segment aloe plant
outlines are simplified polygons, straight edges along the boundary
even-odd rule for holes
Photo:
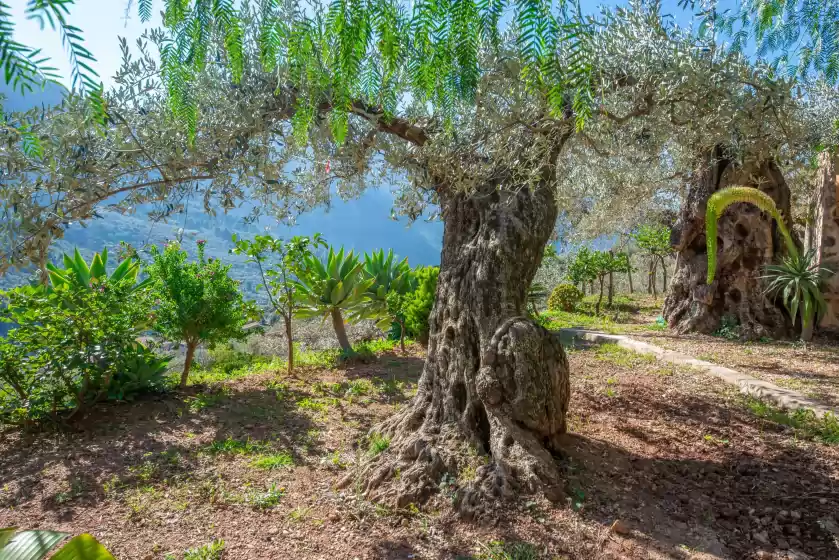
[[[56,546],[69,535],[61,532],[38,530],[33,530],[17,532],[17,528],[5,528],[0,530],[0,560],[40,560],[47,557]],[[62,546],[51,556],[51,560],[115,560],[114,556],[90,534],[82,534],[71,539]]]
[[[90,264],[86,263],[76,248],[72,257],[65,253],[63,256],[64,270],[60,269],[51,263],[46,265],[51,288],[58,288],[73,285],[79,287],[90,289],[97,285],[104,283],[114,284],[118,282],[130,285],[134,284],[132,291],[142,289],[151,283],[149,279],[136,283],[140,271],[141,263],[133,258],[127,259],[120,263],[111,275],[107,274],[108,251],[105,247],[101,253],[94,254]]]
[[[347,336],[342,312],[346,311],[353,317],[357,317],[363,306],[371,300],[368,291],[376,280],[364,277],[363,264],[353,251],[345,252],[343,247],[336,253],[331,246],[324,262],[312,255],[304,259],[299,280],[295,282],[295,299],[298,305],[294,315],[303,318],[322,317],[331,317],[338,341],[344,353],[351,353],[352,349]]]
[[[715,277],[717,242],[717,222],[723,211],[732,204],[743,202],[752,204],[771,215],[778,225],[788,253],[782,257],[780,264],[766,266],[764,279],[769,281],[767,292],[780,297],[794,322],[800,317],[802,340],[809,341],[812,337],[814,322],[826,307],[822,291],[826,278],[832,271],[819,265],[815,251],[809,251],[802,255],[799,251],[773,199],[765,193],[755,188],[742,186],[734,186],[722,189],[711,196],[708,201],[706,213],[706,232],[708,259],[708,269],[707,284],[712,283]]]

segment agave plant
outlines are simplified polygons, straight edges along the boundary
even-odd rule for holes
[[[330,316],[340,345],[344,353],[351,353],[352,349],[347,336],[342,312],[348,312],[352,318],[356,318],[363,306],[371,300],[368,291],[375,281],[371,278],[365,278],[362,261],[351,251],[345,253],[343,246],[337,253],[330,247],[326,260],[322,261],[315,256],[307,256],[302,264],[300,278],[295,284],[295,300],[298,305],[295,315],[302,318],[322,317],[324,321]]]
[[[18,533],[16,528],[5,528],[0,530],[0,557],[4,560],[40,560],[47,557],[52,549],[69,535],[61,532],[38,530],[23,531]],[[51,560],[115,560],[114,556],[90,534],[82,534],[71,539],[50,556]]]
[[[383,248],[370,254],[365,253],[363,271],[367,280],[373,280],[373,284],[368,289],[369,301],[358,309],[353,315],[353,319],[372,318],[378,319],[377,326],[384,331],[394,322],[399,324],[400,330],[400,348],[405,352],[404,339],[405,330],[404,317],[401,309],[402,305],[402,296],[416,289],[417,285],[416,277],[406,258],[401,261],[396,262],[392,249],[385,254]]]
[[[824,282],[831,271],[827,268],[819,265],[815,251],[811,250],[802,255],[798,253],[784,256],[781,260],[781,264],[767,266],[764,278],[769,280],[768,292],[776,296],[780,295],[785,306],[794,321],[800,314],[801,324],[801,340],[808,341],[812,339],[813,328],[815,320],[826,310],[826,303],[822,293]]]
[[[62,270],[50,263],[47,267],[50,283],[53,289],[65,286],[74,286],[89,289],[96,285],[106,282],[110,284],[123,283],[127,285],[133,285],[132,291],[140,290],[150,284],[149,278],[137,284],[136,282],[141,266],[140,262],[134,259],[125,259],[109,277],[107,271],[108,253],[105,247],[101,253],[96,253],[89,266],[76,248],[72,257],[65,253],[62,258],[66,269]]]
[[[773,199],[765,193],[752,187],[735,186],[722,189],[711,196],[708,201],[706,213],[706,233],[708,256],[708,285],[714,280],[716,264],[716,245],[717,221],[724,210],[732,204],[742,202],[750,203],[771,215],[778,225],[787,249],[787,254],[782,257],[780,264],[767,266],[763,278],[769,281],[767,292],[777,297],[779,294],[794,323],[800,315],[801,331],[801,340],[811,341],[815,319],[827,308],[822,292],[826,277],[833,272],[818,263],[815,251],[809,251],[802,255],[799,251]]]

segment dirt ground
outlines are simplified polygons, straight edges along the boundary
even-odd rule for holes
[[[332,370],[310,369],[288,379],[280,372],[266,372],[128,404],[104,406],[76,432],[29,434],[7,429],[0,440],[0,525],[93,533],[121,559],[183,558],[183,550],[224,539],[224,559],[420,559],[479,558],[496,560],[561,559],[755,558],[770,559],[839,559],[839,447],[809,440],[796,430],[753,415],[742,398],[720,382],[689,369],[670,367],[609,346],[570,351],[573,394],[564,456],[557,459],[567,478],[567,502],[556,506],[532,496],[493,508],[493,515],[470,523],[458,521],[450,510],[451,477],[435,502],[400,512],[370,502],[354,490],[336,491],[334,485],[370,453],[387,452],[386,440],[360,441],[370,428],[403,404],[413,393],[423,363],[420,349],[406,357],[386,353],[373,363]]]
[[[839,340],[821,337],[806,345],[796,341],[746,342],[733,341],[722,338],[695,334],[674,336],[666,333],[634,332],[630,335],[668,349],[674,350],[733,369],[799,392],[830,406],[839,408]]]

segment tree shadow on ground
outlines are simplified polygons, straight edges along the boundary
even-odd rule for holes
[[[205,392],[200,385],[180,394],[149,396],[130,404],[108,403],[95,407],[85,419],[74,426],[77,431],[11,434],[0,448],[0,488],[10,489],[0,495],[0,507],[11,507],[41,495],[43,510],[69,510],[73,507],[91,507],[104,500],[108,485],[114,488],[149,485],[168,480],[192,481],[198,472],[202,457],[214,452],[224,453],[223,446],[213,450],[213,442],[232,440],[241,448],[251,442],[254,452],[268,453],[292,449],[314,426],[311,418],[297,409],[295,404],[301,394],[287,388],[279,390],[250,385],[220,393]],[[64,481],[63,488],[45,487],[45,469],[60,469]],[[306,443],[309,454],[321,454],[318,444],[310,438]],[[49,477],[53,486],[57,477]]]
[[[839,549],[822,521],[839,513],[839,494],[833,474],[839,463],[835,450],[817,453],[813,445],[799,445],[787,434],[786,438],[779,437],[789,428],[751,416],[747,411],[701,395],[671,394],[665,399],[654,393],[641,391],[606,399],[580,392],[574,397],[584,401],[579,408],[615,418],[612,429],[589,435],[567,434],[563,447],[565,458],[560,462],[566,474],[568,495],[583,516],[607,526],[619,518],[635,531],[633,537],[670,555],[679,550],[702,551],[728,558],[752,558],[760,551],[795,549],[816,558],[839,558]]]

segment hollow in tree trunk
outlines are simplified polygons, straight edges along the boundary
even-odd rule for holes
[[[730,206],[718,220],[718,249],[716,278],[711,285],[706,285],[707,267],[707,251],[705,233],[705,215],[707,200],[717,190],[734,185],[743,185],[758,188],[770,196],[790,226],[790,191],[779,168],[770,160],[740,166],[727,159],[722,148],[718,147],[707,155],[701,170],[690,181],[687,200],[671,233],[671,245],[678,252],[677,265],[664,306],[664,316],[671,328],[680,333],[692,331],[714,333],[724,315],[735,318],[740,327],[741,337],[754,339],[766,336],[776,338],[788,336],[793,328],[790,319],[782,307],[781,297],[775,301],[766,294],[765,285],[761,279],[766,265],[772,263],[783,248],[783,242],[772,219],[752,204],[741,203]]]
[[[340,309],[336,308],[332,308],[331,315],[333,326],[340,346],[345,353],[352,353],[352,346],[351,346],[347,336],[344,321]]]
[[[533,188],[521,188],[503,183],[486,185],[473,194],[439,191],[445,224],[440,272],[434,308],[431,313],[429,347],[424,368],[413,403],[375,429],[391,438],[390,450],[369,462],[359,479],[368,496],[400,507],[423,502],[438,489],[444,473],[455,478],[467,466],[476,473],[471,481],[464,481],[455,491],[454,505],[465,518],[475,515],[488,500],[514,496],[518,492],[543,492],[551,500],[563,499],[561,477],[553,456],[566,429],[565,419],[570,391],[567,359],[557,335],[541,327],[526,314],[527,290],[536,273],[557,218],[552,167],[544,173],[544,183]],[[474,457],[474,451],[489,458],[487,462]],[[349,484],[353,479],[351,474],[342,484]]]
[[[181,389],[185,389],[187,384],[189,374],[194,357],[194,354],[198,344],[198,341],[187,341],[187,345],[184,366],[181,377],[180,386]]]

